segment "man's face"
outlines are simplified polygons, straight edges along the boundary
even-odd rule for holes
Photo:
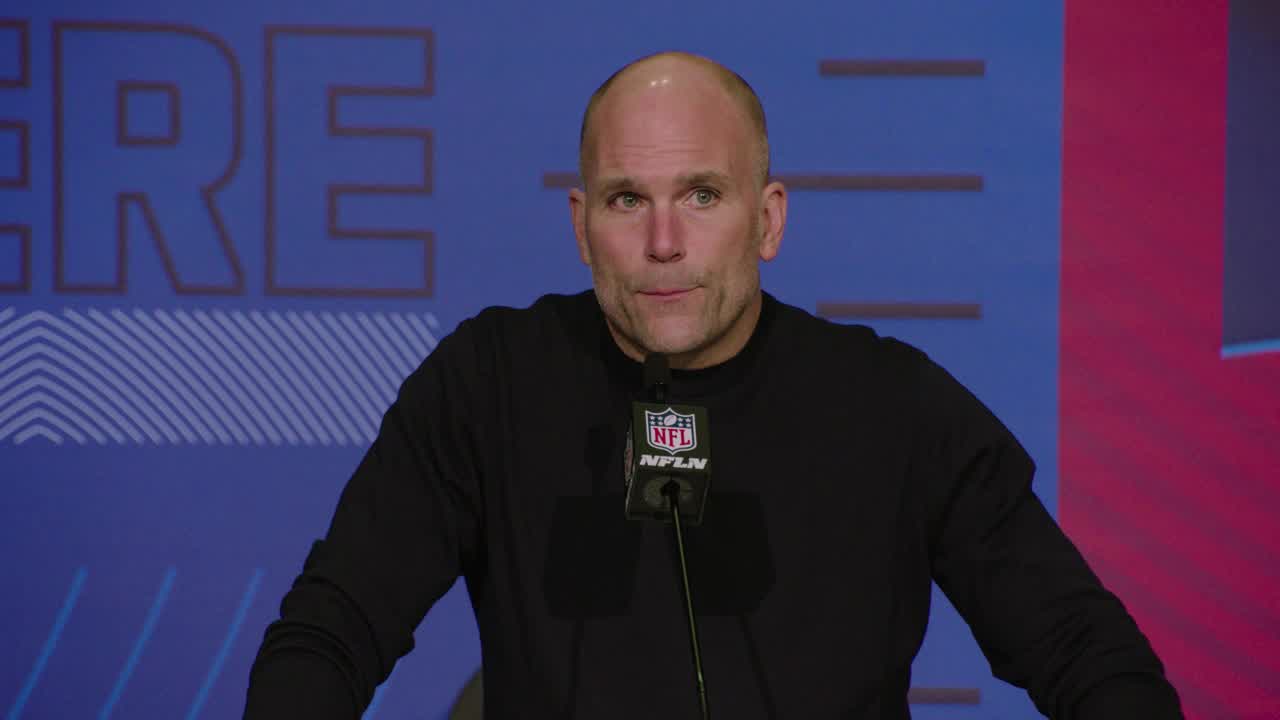
[[[638,360],[651,351],[667,354],[675,367],[700,367],[722,362],[738,352],[753,330],[760,306],[758,262],[775,256],[781,233],[781,217],[786,201],[780,186],[761,187],[754,134],[744,112],[713,77],[685,67],[668,72],[636,70],[637,77],[622,77],[597,107],[591,123],[594,151],[588,159],[586,191],[570,194],[581,259],[590,266],[597,296],[615,338],[624,352]]]

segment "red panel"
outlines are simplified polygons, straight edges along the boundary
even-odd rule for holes
[[[1107,584],[1118,592],[1164,659],[1190,718],[1280,718],[1280,518],[1280,352],[1226,359],[1221,358],[1228,2],[1151,3],[1147,0],[1067,0],[1064,92],[1060,424],[1060,519]]]

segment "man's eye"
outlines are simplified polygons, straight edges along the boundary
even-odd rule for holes
[[[621,193],[614,198],[614,204],[624,209],[634,209],[639,206],[640,199],[633,193],[625,192],[627,193]]]
[[[707,206],[713,204],[717,198],[717,194],[712,190],[705,188],[698,188],[692,195],[693,202],[697,206]]]

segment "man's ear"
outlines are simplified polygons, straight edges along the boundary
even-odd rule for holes
[[[777,255],[785,228],[788,196],[785,186],[781,182],[775,181],[767,184],[762,192],[761,215],[761,234],[759,252],[761,260],[770,261]]]
[[[590,250],[586,240],[586,196],[584,190],[577,188],[572,188],[569,192],[569,202],[572,222],[581,260],[586,265],[591,266]]]

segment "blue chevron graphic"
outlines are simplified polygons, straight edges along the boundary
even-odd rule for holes
[[[438,324],[433,316],[407,313],[339,313],[101,310],[17,313],[13,308],[0,309],[0,439],[20,444],[39,438],[52,443],[163,445],[367,445],[376,434],[377,428],[400,383],[437,345]]]

